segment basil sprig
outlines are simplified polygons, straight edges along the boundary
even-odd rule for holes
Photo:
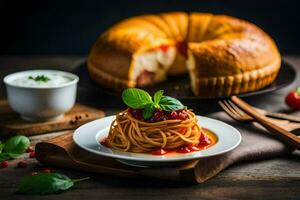
[[[172,97],[163,95],[164,91],[162,90],[157,91],[154,95],[152,101],[152,98],[149,93],[141,89],[135,88],[128,88],[130,89],[125,89],[122,94],[122,98],[124,103],[131,108],[136,109],[143,109],[143,117],[144,119],[148,119],[152,117],[154,113],[156,108],[159,109],[167,111],[171,111],[178,110],[186,108],[185,107],[180,101]]]
[[[159,104],[161,109],[164,110],[168,111],[172,111],[177,110],[184,109],[185,107],[180,101],[172,97],[168,96],[163,96],[160,100]]]
[[[157,106],[159,106],[160,101],[163,96],[164,91],[162,90],[157,91],[154,95],[153,100],[154,98],[154,104]]]
[[[0,161],[6,160],[18,157],[19,155],[23,154],[30,145],[30,141],[29,140],[26,136],[19,135],[9,138],[5,143],[1,143],[0,146]]]
[[[147,104],[144,109],[142,115],[143,113],[143,118],[146,119],[150,119],[153,115],[155,110],[155,106],[152,104]]]
[[[65,191],[69,189],[74,186],[74,183],[88,179],[89,179],[89,177],[81,179],[73,180],[66,176],[58,173],[39,173],[36,175],[32,176],[28,176],[23,179],[22,180],[18,187],[17,192],[18,193],[23,194],[40,195],[53,194]]]
[[[122,96],[122,98],[125,104],[132,108],[137,109],[141,109],[145,108],[147,104],[152,104],[152,98],[149,94],[149,93],[143,90],[136,88],[131,88],[123,91]]]

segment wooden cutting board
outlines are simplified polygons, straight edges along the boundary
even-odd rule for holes
[[[106,174],[118,176],[133,177],[142,176],[146,176],[158,178],[163,179],[181,181],[192,182],[196,182],[195,178],[194,169],[198,161],[185,162],[175,166],[162,168],[141,168],[129,166],[123,164],[119,162],[114,159],[96,155],[81,149],[73,142],[72,135],[72,131],[63,135],[36,144],[36,157],[38,161],[47,165],[68,168],[90,172],[102,174]]]
[[[23,135],[29,136],[34,135],[50,132],[65,130],[74,129],[85,123],[105,116],[105,113],[103,111],[93,108],[79,104],[75,104],[75,106],[61,118],[56,120],[43,122],[29,122],[21,119],[18,114],[13,111],[9,106],[7,101],[1,99],[0,104],[0,136]]]

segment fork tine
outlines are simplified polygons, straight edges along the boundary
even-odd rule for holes
[[[236,115],[241,120],[245,119],[245,115],[242,115],[242,113],[240,113],[235,109],[236,108],[231,105],[233,104],[230,100],[226,100],[225,103],[229,109],[230,109],[232,113]]]
[[[243,111],[238,107],[230,100],[228,100],[228,102],[239,116],[250,117],[250,116]]]
[[[217,102],[219,103],[219,104],[222,108],[229,116],[238,121],[241,121],[241,118],[235,114],[235,113],[231,111],[231,107],[229,106],[228,105],[226,101],[224,99],[223,101],[221,100]]]
[[[240,109],[230,100],[221,100],[220,99],[219,104],[228,115],[237,121],[246,122],[254,120],[248,115]]]

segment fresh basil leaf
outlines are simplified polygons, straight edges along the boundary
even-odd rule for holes
[[[296,91],[299,96],[300,94],[300,87],[298,87]]]
[[[30,142],[28,138],[24,136],[19,135],[8,139],[5,144],[4,149],[3,147],[2,153],[19,154],[23,154],[29,146],[30,144]]]
[[[152,117],[155,111],[155,108],[153,104],[148,104],[144,109],[142,115],[143,113],[143,118],[146,120]]]
[[[28,176],[23,179],[19,185],[18,188],[17,192],[23,194],[39,195],[52,194],[60,192],[67,190],[73,186],[74,182],[68,177],[64,175],[56,173],[39,173],[39,174],[32,176]]]
[[[3,153],[9,155],[11,159],[12,157],[12,159],[15,158],[16,158],[20,156],[21,155],[23,154],[15,153]]]
[[[11,159],[16,158],[22,154],[7,153],[2,153],[4,152],[0,153],[0,161],[8,160]]]
[[[157,106],[158,106],[161,99],[163,95],[164,91],[162,90],[157,91],[154,95],[153,100],[154,98],[154,105]]]
[[[11,138],[10,138],[5,142],[7,143],[1,143],[0,146],[0,161],[8,160],[11,159],[16,158],[25,152],[27,148],[28,148],[30,143],[28,138],[24,136],[15,136]]]
[[[8,160],[12,158],[10,154],[8,153],[0,153],[0,162],[3,161]]]
[[[0,143],[0,153],[1,153],[5,145],[5,143]]]
[[[168,96],[163,96],[160,101],[159,104],[160,108],[163,110],[167,111],[171,111],[178,110],[186,108],[185,107],[180,101],[172,97]]]
[[[136,88],[127,88],[129,89],[125,89],[122,94],[122,99],[126,105],[132,108],[136,109],[140,109],[144,108],[147,104],[153,104],[151,96],[146,91]]]

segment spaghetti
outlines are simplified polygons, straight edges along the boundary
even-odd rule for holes
[[[104,144],[109,147],[118,150],[130,152],[140,153],[144,153],[153,151],[159,149],[173,149],[181,147],[187,145],[196,145],[199,143],[199,139],[201,135],[201,127],[198,125],[196,115],[191,111],[186,109],[186,113],[188,116],[185,120],[173,119],[155,122],[151,123],[139,120],[135,118],[129,113],[128,109],[116,115],[116,119],[112,122],[109,133],[108,137],[105,139]]]

